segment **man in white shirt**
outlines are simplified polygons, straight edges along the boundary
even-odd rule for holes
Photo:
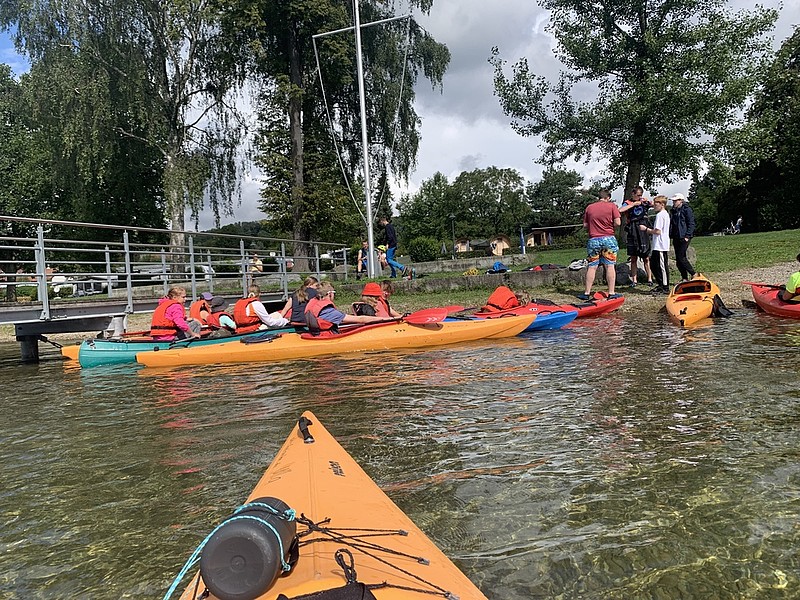
[[[670,215],[666,209],[667,197],[662,195],[653,198],[653,205],[656,212],[653,228],[649,228],[645,225],[640,225],[640,229],[652,236],[652,253],[650,259],[650,265],[654,282],[656,286],[653,291],[654,294],[666,294],[670,292],[669,277],[668,255],[670,243],[669,233],[670,227]]]

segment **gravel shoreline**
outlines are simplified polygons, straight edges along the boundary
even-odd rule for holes
[[[724,303],[733,310],[740,309],[753,301],[750,286],[741,285],[745,281],[762,282],[772,284],[783,284],[797,268],[797,263],[793,261],[760,268],[750,268],[714,274],[711,279],[719,286]],[[623,286],[615,290],[624,295],[626,300],[617,313],[649,311],[655,313],[659,312],[664,306],[664,296],[655,296],[650,294],[646,286],[634,288]],[[47,338],[61,344],[75,343],[92,336],[88,333],[52,334]],[[150,314],[130,315],[128,322],[128,330],[139,330],[149,328]],[[547,290],[540,295],[558,302],[576,302],[576,297]],[[0,342],[16,342],[13,326],[0,326]],[[401,310],[405,310],[402,296],[397,295],[395,306]],[[485,296],[485,290],[475,290],[478,304]],[[604,286],[595,285],[594,290],[605,290]],[[534,296],[538,296],[535,290],[530,290]]]

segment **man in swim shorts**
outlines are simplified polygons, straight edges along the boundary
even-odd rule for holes
[[[591,291],[599,264],[604,266],[609,298],[616,298],[620,295],[614,293],[616,273],[615,267],[617,254],[619,249],[615,234],[615,228],[621,224],[621,217],[618,207],[612,202],[610,192],[604,189],[600,191],[598,201],[587,206],[584,215],[584,228],[588,230],[589,238],[587,246],[587,257],[588,265],[585,284],[585,293],[578,296],[580,299],[587,300],[591,297]]]

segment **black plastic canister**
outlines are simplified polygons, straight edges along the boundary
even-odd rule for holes
[[[200,562],[200,570],[204,583],[212,594],[221,600],[251,600],[265,593],[283,570],[282,563],[288,560],[288,553],[296,532],[296,521],[283,518],[262,507],[249,506],[223,523],[211,537],[202,551]],[[263,497],[250,502],[265,504],[282,513],[290,508],[283,501],[270,497]]]

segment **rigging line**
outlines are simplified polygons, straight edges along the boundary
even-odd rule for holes
[[[405,79],[408,60],[408,56],[410,47],[410,25],[412,15],[408,13],[406,24],[406,42],[403,63],[403,70],[401,78],[397,109],[396,111],[392,142],[389,153],[389,164],[391,164],[391,160],[394,155],[395,147],[399,125],[399,118],[400,108],[402,101],[405,84]],[[380,208],[385,197],[388,184],[388,178],[386,178],[378,200],[374,214],[378,214]]]
[[[318,50],[316,42],[316,37],[312,36],[312,40],[316,63],[318,76],[321,88],[322,96],[329,127],[336,152],[337,158],[347,190],[353,203],[356,207],[365,225],[367,220],[365,215],[355,197],[346,171],[343,162],[331,114],[328,105],[321,69]]]

